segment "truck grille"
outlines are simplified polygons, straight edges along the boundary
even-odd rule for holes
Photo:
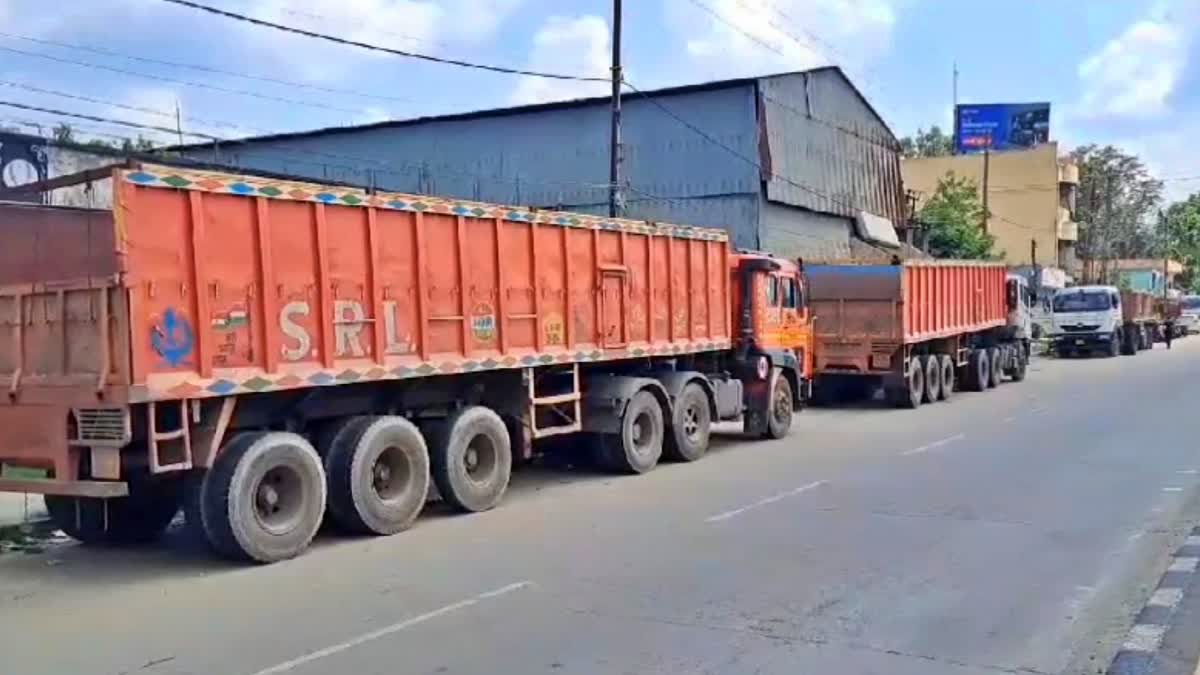
[[[75,424],[72,444],[94,446],[121,447],[130,442],[132,435],[128,408],[76,408],[72,410]]]
[[[1060,328],[1065,332],[1093,332],[1099,329],[1099,324],[1078,324],[1076,325],[1064,325]]]

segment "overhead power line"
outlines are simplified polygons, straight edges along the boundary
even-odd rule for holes
[[[174,128],[138,123],[95,115],[67,111],[30,105],[16,102],[0,100],[0,106],[8,107],[22,110],[91,121],[137,129],[149,130],[173,134],[178,134],[180,130]],[[204,133],[183,131],[182,135],[217,141],[225,140],[219,137]]]
[[[361,114],[362,111],[310,101],[294,99],[198,82],[133,71],[91,62],[69,59],[41,53],[0,46],[0,51],[67,64],[163,82],[216,91],[223,93],[246,96],[279,103],[304,106],[352,114]]]
[[[559,80],[593,82],[611,82],[608,77],[580,76],[512,68],[440,57],[414,52],[389,48],[360,41],[335,36],[306,29],[277,23],[226,10],[189,0],[161,0],[165,2],[202,11],[227,18],[281,31],[339,44],[387,54],[442,64],[491,72]]]
[[[140,113],[149,114],[169,119],[175,119],[177,113],[144,106],[139,106],[77,94],[39,87],[22,83],[0,80],[0,86],[5,86],[22,89],[31,92],[54,96],[112,107]],[[183,116],[184,120],[194,123],[227,128],[235,130],[243,130],[258,133],[276,133],[272,130],[255,127],[249,127],[223,121],[189,116]]]
[[[115,50],[40,38],[0,31],[0,37],[20,40],[45,46],[52,46],[106,56],[111,56],[144,63],[187,69],[199,72],[222,75],[247,80],[341,95],[348,95],[379,100],[409,103],[420,103],[415,99],[302,82],[267,76],[245,73],[198,64],[148,57]]]

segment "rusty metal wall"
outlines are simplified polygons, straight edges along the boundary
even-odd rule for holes
[[[835,69],[818,70],[763,78],[758,84],[763,126],[773,177],[767,183],[766,198],[772,201],[851,218],[860,210],[888,218],[895,224],[903,222],[904,198],[900,169],[900,145],[891,131],[847,80]]]

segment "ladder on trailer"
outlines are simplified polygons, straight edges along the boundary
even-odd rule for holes
[[[581,431],[581,395],[578,363],[564,366],[548,366],[537,369],[531,368],[525,370],[524,376],[528,389],[529,412],[528,421],[532,440]],[[543,425],[539,427],[539,420],[543,420]]]

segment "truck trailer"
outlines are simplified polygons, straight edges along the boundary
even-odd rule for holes
[[[529,459],[552,436],[618,473],[650,471],[662,457],[689,462],[704,456],[714,420],[739,420],[753,437],[784,437],[809,383],[813,353],[802,276],[797,263],[765,254],[733,252],[724,230],[625,220],[156,165],[113,167],[111,210],[0,204],[0,436],[0,491],[44,494],[54,524],[84,543],[154,540],[183,509],[188,530],[224,556],[267,563],[295,556],[306,548],[326,516],[348,532],[389,536],[410,526],[433,491],[457,510],[475,513],[497,506],[505,492],[513,465]]]
[[[888,401],[899,407],[911,408],[949,398],[957,387],[980,392],[998,385],[1005,375],[1018,382],[1025,378],[1030,357],[1032,295],[1023,276],[1008,273],[1001,263],[936,260],[911,260],[891,265],[806,265],[814,334],[813,395],[819,401],[840,401],[867,396],[882,386]]]

